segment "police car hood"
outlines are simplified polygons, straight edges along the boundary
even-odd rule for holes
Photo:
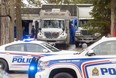
[[[83,58],[83,56],[77,53],[75,53],[71,54],[59,55],[48,56],[42,57],[41,56],[40,61],[44,61],[57,60],[63,60],[70,59]]]
[[[77,54],[81,53],[78,51],[74,51],[66,50],[62,50],[57,53],[59,54],[68,54],[79,53]]]

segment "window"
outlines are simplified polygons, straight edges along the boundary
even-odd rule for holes
[[[33,43],[29,44],[30,43],[26,44],[26,51],[29,52],[44,52],[42,51],[46,49],[45,48],[38,44],[31,44]]]
[[[43,28],[64,28],[64,20],[44,20],[42,21],[43,23]]]
[[[24,44],[16,44],[8,46],[4,49],[7,51],[24,51]]]
[[[108,42],[104,42],[100,44],[93,48],[94,53],[97,55],[115,55],[116,53],[116,41],[106,41]]]
[[[60,50],[48,44],[44,43],[41,44],[43,45],[49,49],[53,52],[57,52],[60,51]]]
[[[80,27],[84,25],[85,24],[87,24],[88,20],[81,20],[80,19],[79,24]]]

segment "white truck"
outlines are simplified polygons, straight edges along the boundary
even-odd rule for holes
[[[36,20],[36,24],[34,23],[33,23],[35,26],[36,28],[38,24],[38,30],[37,39],[40,40],[48,42],[54,44],[64,44],[68,45],[70,40],[69,27],[69,22],[71,17],[69,16],[71,16],[69,11],[67,10],[63,11],[59,9],[54,9],[50,10],[41,10],[40,13],[40,17],[32,22],[35,22]]]
[[[93,44],[84,50],[81,54],[65,55],[51,56],[43,57],[39,59],[38,67],[38,71],[35,76],[35,78],[116,78],[116,38],[107,38],[103,37],[103,38]]]

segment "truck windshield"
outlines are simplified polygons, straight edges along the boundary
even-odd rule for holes
[[[43,20],[43,24],[42,28],[64,28],[64,20]]]

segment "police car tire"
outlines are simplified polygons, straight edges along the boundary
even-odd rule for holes
[[[5,60],[1,59],[0,60],[0,65],[4,66],[1,68],[6,71],[8,71],[8,65]]]
[[[70,74],[65,72],[60,73],[56,74],[53,78],[72,78],[74,77]]]

